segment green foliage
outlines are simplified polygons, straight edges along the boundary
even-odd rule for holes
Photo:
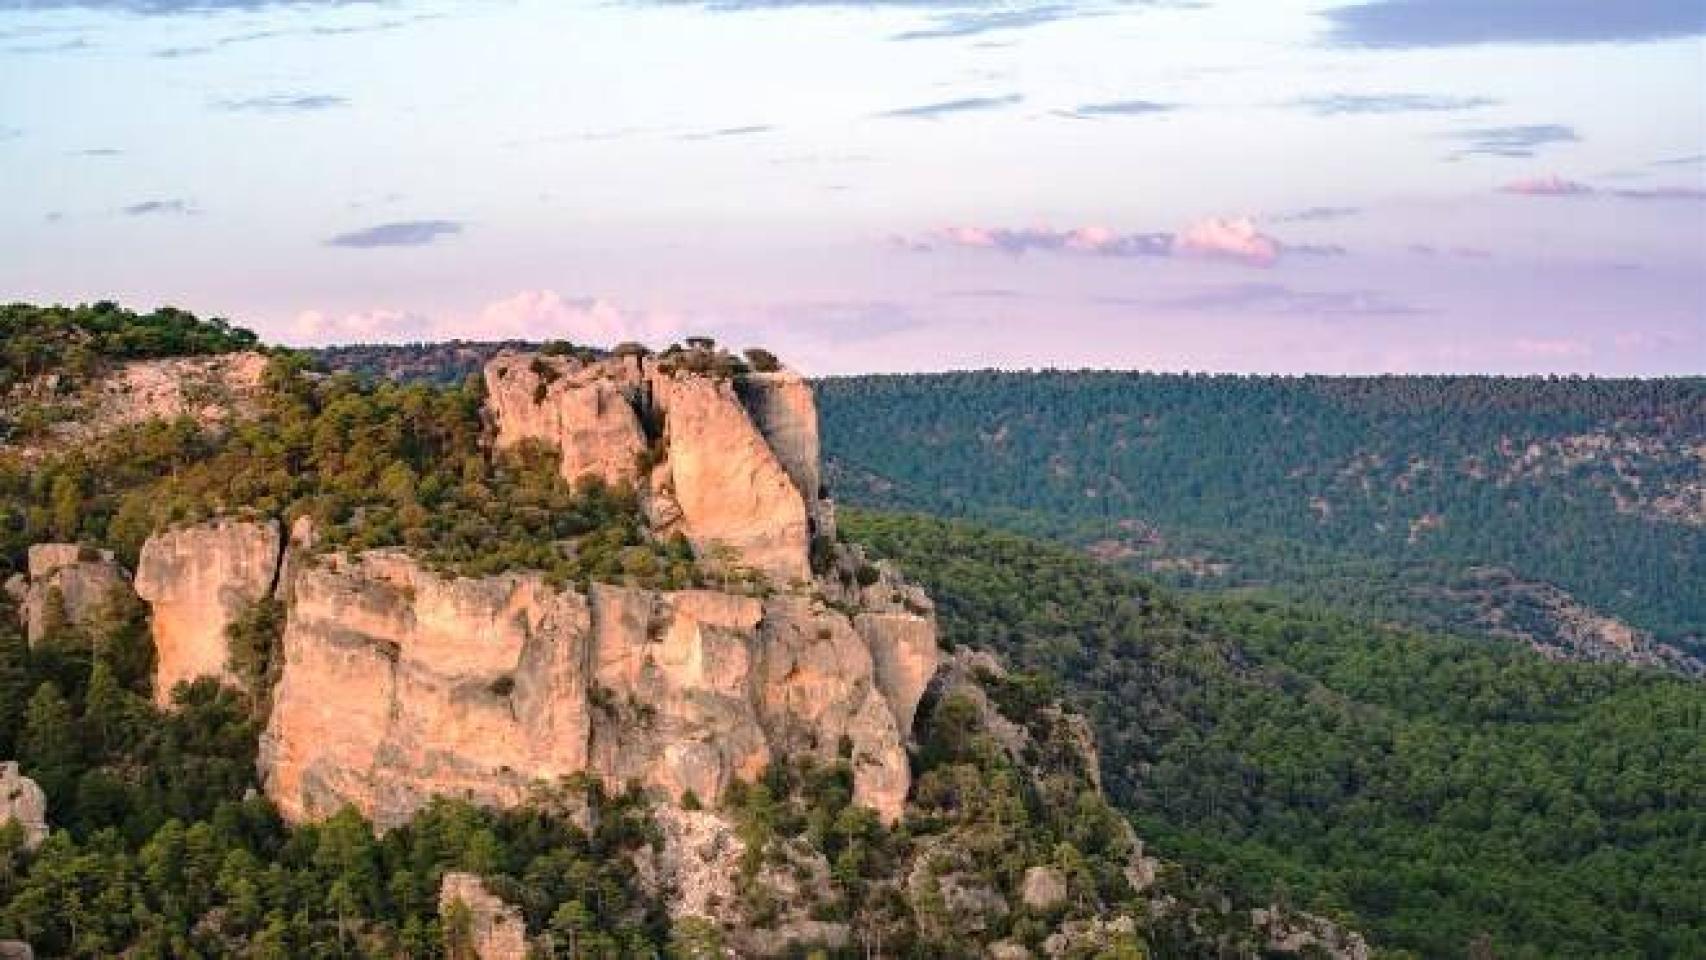
[[[34,855],[22,854],[15,830],[0,830],[0,939],[27,939],[41,956],[439,956],[446,942],[438,917],[438,883],[444,870],[476,871],[500,895],[521,907],[532,931],[571,936],[561,957],[652,957],[663,942],[668,925],[636,883],[629,855],[655,835],[640,796],[608,797],[592,782],[566,783],[542,792],[528,808],[498,814],[443,800],[380,838],[351,810],[316,825],[287,830],[270,804],[255,793],[255,747],[259,729],[245,700],[209,680],[179,689],[174,709],[165,713],[121,685],[99,647],[70,696],[26,661],[24,682],[40,682],[28,700],[18,746],[23,767],[47,791],[55,833]],[[574,810],[590,810],[591,833],[575,825]]]
[[[138,314],[106,301],[90,305],[41,307],[24,304],[0,305],[0,395],[22,382],[45,373],[56,373],[73,382],[98,374],[112,361],[225,353],[256,348],[259,342],[252,332],[231,326],[222,319],[201,320],[190,313],[165,306],[149,314]]]
[[[1371,612],[1455,627],[1472,626],[1475,612],[1454,609],[1451,595],[1466,565],[1507,565],[1527,579],[1559,584],[1591,605],[1684,644],[1699,641],[1706,618],[1706,528],[1667,518],[1655,502],[1699,479],[1701,466],[1691,449],[1706,432],[1706,380],[1513,379],[1474,377],[1281,378],[1092,372],[982,373],[840,378],[818,384],[823,433],[838,493],[849,503],[989,521],[1013,530],[1137,552],[1137,559],[1202,555],[1232,565],[1213,585],[1275,585],[1296,596],[1339,604],[1353,600]]]
[[[573,489],[557,475],[555,454],[534,447],[490,459],[482,445],[481,396],[476,385],[441,389],[359,381],[355,377],[309,378],[300,356],[279,356],[271,362],[261,416],[223,431],[202,430],[189,422],[153,422],[126,429],[47,462],[0,458],[0,556],[19,566],[28,543],[77,538],[111,545],[132,564],[146,536],[162,527],[236,513],[312,517],[320,549],[403,547],[449,573],[483,575],[521,568],[541,570],[558,582],[627,581],[661,587],[688,587],[700,581],[687,543],[648,538],[633,489],[588,481]],[[55,507],[66,489],[73,491],[63,517]]]
[[[1505,957],[1693,956],[1706,948],[1706,693],[1696,682],[1607,666],[1551,662],[1512,646],[1428,636],[1265,601],[1213,598],[1188,602],[1072,551],[983,528],[924,518],[847,511],[844,530],[924,581],[936,601],[947,641],[996,650],[1017,668],[1049,676],[1095,723],[1108,793],[1162,855],[1202,868],[1208,881],[1265,900],[1288,898],[1302,908],[1350,912],[1377,942],[1431,956],[1460,955],[1483,933]]]

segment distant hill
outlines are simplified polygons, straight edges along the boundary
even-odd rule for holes
[[[1669,675],[1602,664],[1554,663],[1514,647],[1377,627],[1313,607],[1234,596],[1184,597],[1068,548],[981,526],[926,517],[844,511],[845,533],[918,576],[937,602],[944,642],[996,651],[1028,676],[1008,697],[1065,697],[1094,722],[1107,792],[1159,854],[1190,864],[1212,883],[1318,910],[1349,913],[1375,943],[1420,957],[1685,957],[1706,952],[1706,772],[1706,685]]]
[[[1658,663],[1698,672],[1706,641],[1706,378],[1623,380],[1462,377],[1282,378],[1091,372],[983,372],[826,379],[819,390],[832,486],[843,502],[980,520],[1073,543],[1095,555],[1180,585],[1264,589],[1442,629],[1508,637],[1572,658]]]

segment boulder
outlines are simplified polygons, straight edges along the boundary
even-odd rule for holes
[[[111,551],[99,551],[72,544],[35,544],[29,547],[27,573],[8,582],[8,590],[18,602],[21,620],[31,647],[40,642],[53,620],[62,615],[66,624],[81,625],[97,616],[117,591],[131,591],[129,574],[116,562]]]
[[[0,824],[15,822],[23,829],[25,849],[34,849],[44,842],[49,832],[47,821],[47,799],[43,790],[32,780],[22,774],[16,761],[0,762]]]
[[[445,929],[449,957],[483,960],[525,960],[529,956],[525,921],[520,910],[489,892],[479,877],[469,873],[447,872],[442,878],[439,897],[439,914]]]
[[[136,593],[152,607],[152,628],[157,660],[154,688],[156,703],[168,707],[174,686],[209,676],[234,685],[237,681],[229,669],[227,627],[249,606],[272,595],[282,563],[282,534],[276,520],[250,521],[227,518],[150,536],[142,548],[135,584]]]
[[[1068,889],[1065,875],[1056,867],[1040,865],[1028,868],[1023,879],[1021,896],[1026,907],[1034,911],[1044,913],[1057,909],[1067,901]]]

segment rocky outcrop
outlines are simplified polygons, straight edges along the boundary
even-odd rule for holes
[[[403,822],[435,794],[495,805],[516,805],[535,785],[586,770],[616,785],[636,781],[664,796],[714,802],[732,780],[755,778],[778,752],[810,751],[826,758],[847,754],[854,766],[856,798],[892,821],[900,816],[910,782],[905,746],[916,697],[887,695],[869,645],[846,615],[807,595],[777,595],[764,599],[699,590],[661,592],[595,584],[587,593],[551,587],[538,575],[520,574],[474,579],[439,576],[398,552],[378,550],[353,557],[332,556],[298,570],[291,587],[282,676],[262,745],[261,766],[267,791],[291,820],[314,819],[351,804],[383,827]],[[894,633],[890,657],[920,667],[936,655],[933,629]]]
[[[186,416],[204,427],[217,427],[254,414],[268,360],[263,353],[249,351],[218,355],[129,361],[96,380],[66,394],[59,373],[39,378],[20,390],[20,395],[53,411],[52,425],[46,435],[29,440],[20,450],[27,457],[41,456],[98,439],[119,429],[152,420],[172,420]]]
[[[1346,930],[1328,919],[1310,914],[1285,911],[1278,908],[1257,909],[1251,912],[1252,927],[1264,937],[1266,949],[1272,953],[1289,956],[1309,956],[1326,957],[1332,960],[1368,960],[1372,953],[1365,939],[1358,933]]]
[[[224,519],[158,534],[148,539],[142,548],[135,584],[136,593],[152,606],[152,631],[156,649],[155,699],[161,706],[170,705],[173,687],[208,676],[236,683],[228,668],[227,628],[247,607],[273,594],[282,561],[282,538],[278,522]]]
[[[498,449],[510,450],[532,441],[557,449],[561,458],[560,474],[573,484],[590,475],[612,485],[626,482],[637,485],[641,481],[639,459],[647,450],[648,440],[637,411],[641,376],[637,361],[587,366],[569,358],[504,352],[485,367],[488,407],[495,423]]]
[[[833,531],[832,507],[819,497],[821,481],[816,414],[809,387],[792,372],[748,373],[734,379],[703,370],[712,355],[703,352],[659,357],[629,355],[598,360],[516,353],[502,353],[486,366],[485,381],[498,449],[514,449],[532,440],[559,450],[561,474],[571,482],[592,474],[611,484],[630,484],[643,495],[655,533],[683,533],[703,559],[726,555],[738,565],[758,570],[779,585],[810,581],[809,548],[813,534]]]
[[[439,896],[440,919],[445,929],[448,957],[466,960],[524,960],[529,956],[525,922],[520,910],[489,892],[479,877],[469,873],[449,872],[442,877]]]
[[[811,535],[804,499],[727,382],[692,374],[654,376],[654,387],[664,413],[667,458],[661,466],[681,515],[681,530],[702,556],[728,549],[736,563],[761,571],[780,585],[811,580],[808,557]]]
[[[71,625],[81,625],[95,617],[113,597],[115,591],[130,591],[130,578],[110,551],[99,551],[72,544],[39,544],[29,547],[27,574],[20,574],[7,583],[7,590],[18,603],[20,617],[31,647],[37,644],[57,619]]]
[[[32,780],[22,774],[16,762],[8,761],[0,764],[0,824],[15,823],[23,829],[25,849],[34,849],[47,839],[49,831],[47,820],[47,798],[41,788]]]
[[[821,447],[815,397],[809,385],[794,371],[781,370],[773,372],[753,373],[739,380],[738,393],[753,420],[806,503],[813,522],[814,532],[834,535],[833,517],[825,493],[821,469]]]

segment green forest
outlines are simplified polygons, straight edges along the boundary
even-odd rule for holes
[[[1706,437],[1706,379],[1624,380],[1461,377],[1297,378],[1049,371],[1036,373],[983,371],[933,375],[832,378],[818,384],[825,448],[837,497],[854,504],[981,520],[1022,532],[1130,551],[1133,565],[1164,557],[1197,556],[1226,566],[1172,577],[1195,586],[1276,588],[1285,594],[1442,628],[1474,629],[1476,612],[1452,608],[1451,594],[1471,567],[1498,564],[1527,579],[1557,584],[1584,602],[1700,654],[1706,650],[1706,532],[1698,499],[1700,438]]]
[[[1161,854],[1192,866],[1220,885],[1317,909],[1348,912],[1376,943],[1430,957],[1463,956],[1480,941],[1501,957],[1683,957],[1706,953],[1706,689],[1697,682],[1618,667],[1551,662],[1513,647],[1371,626],[1317,608],[1243,599],[1183,597],[1062,547],[983,527],[919,516],[848,512],[847,534],[900,563],[936,599],[946,642],[994,650],[1094,719],[1109,794]]]
[[[1346,920],[1389,956],[1672,957],[1706,955],[1706,686],[1658,671],[1547,660],[1517,645],[1455,634],[1469,621],[1421,588],[1459,583],[1472,563],[1498,563],[1556,583],[1682,643],[1700,632],[1700,534],[1662,492],[1699,476],[1680,451],[1703,435],[1700,381],[1280,380],[1069,374],[831,380],[820,399],[839,497],[942,514],[843,509],[843,535],[894,561],[936,599],[945,646],[993,650],[1017,673],[980,679],[1004,715],[1037,732],[1041,756],[1013,756],[967,698],[949,695],[921,707],[910,814],[892,830],[852,804],[847,764],[782,763],[726,798],[725,811],[756,851],[740,865],[741,908],[759,925],[786,911],[759,877],[794,844],[826,854],[832,876],[811,917],[850,921],[903,956],[969,956],[967,943],[1005,936],[1035,948],[1053,923],[1122,909],[1146,916],[1143,932],[1110,957],[1257,953],[1246,907],[1273,903]],[[252,788],[267,678],[276,676],[278,610],[258,605],[232,629],[233,662],[251,694],[197,683],[160,712],[149,697],[153,654],[142,604],[116,595],[92,622],[54,625],[33,649],[0,599],[0,758],[18,758],[52,798],[53,837],[29,854],[16,827],[0,828],[0,938],[26,937],[42,956],[442,956],[456,951],[436,905],[438,876],[452,868],[484,875],[563,956],[707,956],[717,930],[670,922],[631,864],[659,830],[642,796],[574,779],[543,792],[530,808],[498,813],[442,802],[382,837],[352,814],[293,829]],[[228,425],[154,421],[36,457],[0,448],[0,578],[21,566],[28,544],[59,540],[113,548],[127,565],[153,530],[228,513],[312,519],[322,549],[405,547],[450,572],[540,569],[559,584],[618,581],[670,589],[708,582],[685,543],[648,537],[632,489],[564,483],[544,451],[486,452],[479,377],[413,374],[413,352],[351,350],[370,370],[326,373],[308,355],[274,350],[252,415]],[[63,390],[124,360],[253,348],[248,332],[169,309],[140,315],[107,306],[0,310],[10,389],[65,370]],[[1029,864],[1060,866],[1074,894],[1064,914],[965,915],[897,894],[894,871],[927,852],[930,875],[965,874],[1013,899]],[[1233,564],[1213,585],[1258,589],[1182,591],[1134,571],[1148,554],[1097,561],[1084,546],[1145,537]],[[1082,762],[1047,739],[1056,701],[1092,720],[1108,800],[1084,788]],[[1167,862],[1157,891],[1180,907],[1148,914],[1120,872],[1131,852],[1120,817]],[[1613,455],[1580,440],[1601,433],[1621,437]],[[1393,625],[1393,614],[1454,632]],[[1444,518],[1414,532],[1416,510]],[[462,364],[484,348],[454,345]]]

